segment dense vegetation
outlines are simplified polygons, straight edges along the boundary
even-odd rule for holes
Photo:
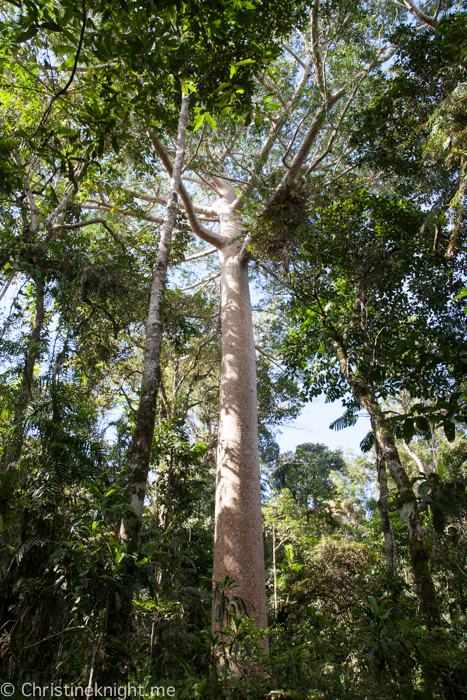
[[[467,217],[467,8],[449,0],[417,6],[411,2],[222,0],[190,2],[14,0],[3,3],[0,18],[0,399],[0,680],[15,684],[18,699],[24,684],[88,687],[140,685],[140,694],[192,698],[392,699],[467,699],[467,387],[466,383]],[[358,456],[309,442],[281,455],[276,439],[279,428],[297,416],[310,397],[343,403],[344,413],[332,426],[336,431],[354,425],[363,411],[372,423]],[[249,564],[248,533],[261,553],[261,513],[253,511],[260,470],[268,629],[257,629],[263,613],[251,606],[248,590],[264,595],[262,560],[248,581],[230,574]],[[248,267],[254,291],[250,314]]]

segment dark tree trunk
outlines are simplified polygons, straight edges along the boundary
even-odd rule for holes
[[[375,436],[381,448],[382,458],[385,462],[400,494],[404,503],[412,503],[412,509],[407,521],[409,537],[409,544],[414,581],[424,618],[427,625],[431,629],[441,625],[441,617],[436,592],[429,565],[429,549],[426,544],[415,494],[407,474],[401,462],[393,436],[384,423],[379,406],[368,399],[363,398],[362,403],[369,413],[375,428]]]
[[[44,321],[44,300],[45,284],[42,278],[34,279],[36,291],[35,300],[35,314],[32,329],[28,340],[21,386],[15,409],[13,426],[5,452],[3,462],[3,469],[0,479],[0,514],[5,517],[9,509],[9,502],[11,493],[16,475],[16,466],[21,454],[24,437],[24,423],[31,398],[34,376],[34,369],[40,354],[40,347]]]
[[[130,465],[130,488],[131,494],[126,523],[122,523],[121,535],[127,543],[128,551],[134,555],[138,550],[141,528],[141,520],[146,492],[156,413],[157,395],[160,384],[160,362],[163,327],[163,307],[169,258],[172,247],[172,240],[178,209],[178,198],[185,155],[186,133],[189,116],[189,96],[183,96],[179,116],[176,152],[166,210],[154,266],[146,332],[143,366],[143,374],[135,429],[133,435]],[[130,668],[125,652],[129,637],[133,632],[132,599],[132,582],[129,587],[120,597],[119,606],[111,599],[107,613],[107,621],[103,636],[102,643],[108,658],[104,669],[98,673],[99,681],[126,682]],[[128,567],[128,581],[133,582],[135,570],[131,557],[127,557],[124,564]]]
[[[183,95],[179,118],[176,152],[167,206],[154,268],[146,332],[143,374],[136,424],[133,436],[131,460],[130,465],[131,499],[125,536],[131,549],[135,550],[138,546],[140,523],[146,491],[151,450],[154,433],[157,396],[160,382],[160,361],[163,325],[163,306],[169,258],[172,246],[172,239],[178,208],[178,197],[185,154],[186,132],[189,116],[189,97]]]
[[[376,464],[380,495],[378,501],[378,505],[385,544],[385,554],[388,567],[393,571],[395,576],[397,570],[396,549],[393,530],[389,514],[389,499],[386,467],[379,442],[375,439]]]

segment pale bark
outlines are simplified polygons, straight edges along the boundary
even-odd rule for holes
[[[226,576],[232,577],[238,585],[234,595],[243,598],[260,628],[267,628],[267,616],[262,524],[257,416],[256,371],[254,340],[248,280],[248,261],[242,251],[241,239],[242,231],[239,215],[232,206],[236,193],[224,180],[217,181],[222,195],[218,208],[222,235],[228,242],[219,252],[221,267],[221,300],[222,356],[217,465],[213,580],[222,582]]]
[[[267,625],[260,487],[259,457],[257,425],[255,352],[248,283],[248,264],[238,210],[242,207],[248,194],[261,178],[262,168],[268,159],[293,108],[300,98],[311,73],[310,64],[306,64],[300,81],[291,100],[274,122],[250,170],[250,176],[243,191],[237,198],[225,178],[213,177],[219,198],[213,207],[201,207],[193,202],[184,186],[180,185],[180,196],[192,230],[201,238],[219,251],[221,274],[222,370],[221,376],[214,558],[214,580],[222,582],[228,575],[238,583],[235,593],[253,606],[255,617],[260,628]],[[268,202],[269,207],[275,203],[282,189],[298,178],[307,168],[306,161],[330,112],[351,87],[345,85],[330,95],[324,89],[322,107],[316,111],[277,189]],[[138,467],[134,485],[135,512],[142,510],[148,469]],[[155,134],[148,134],[170,177],[176,171],[163,145]],[[220,235],[201,223],[198,213],[214,222],[216,213],[220,221]],[[359,79],[389,57],[380,53],[372,63],[364,68]],[[229,145],[220,159],[220,168],[232,149]],[[151,399],[147,397],[148,414],[152,413]],[[294,137],[286,150],[288,154],[294,142]],[[149,458],[147,453],[141,463],[147,464]],[[159,379],[153,379],[151,386],[156,387]],[[154,201],[153,195],[145,195],[148,201]],[[318,39],[315,43],[315,57],[319,46]],[[323,70],[322,81],[325,88],[325,75]],[[316,14],[320,3],[315,2]],[[156,366],[153,362],[152,375]]]
[[[168,266],[172,243],[172,237],[178,209],[178,197],[185,154],[186,132],[189,115],[189,97],[183,95],[179,118],[176,153],[170,185],[169,197],[154,266],[145,342],[143,374],[136,424],[133,438],[130,468],[132,510],[129,515],[127,536],[135,545],[138,538],[139,523],[143,510],[154,430],[157,396],[160,380],[160,360],[162,337],[163,307]]]
[[[433,16],[428,15],[410,0],[403,0],[403,5],[418,19],[425,25],[435,28],[438,26],[438,22],[437,18],[440,10],[441,3],[439,1],[436,10]],[[396,4],[402,5],[402,2],[397,1]]]
[[[428,466],[426,466],[415,452],[408,445],[404,439],[403,442],[404,448],[408,454],[416,464],[420,472],[424,474],[428,477],[432,473]]]
[[[203,226],[199,220],[193,202],[182,182],[180,185],[180,195],[193,232],[203,240],[217,248],[225,244],[223,237]],[[155,135],[151,134],[150,139],[165,168],[172,178],[173,166],[171,160],[162,143]]]
[[[220,197],[213,207],[218,215],[220,226],[220,235],[202,226],[198,219],[196,210],[186,189],[181,185],[180,194],[192,228],[197,235],[218,249],[221,271],[221,300],[222,354],[217,462],[213,580],[221,582],[228,576],[236,581],[235,595],[246,601],[249,612],[260,628],[267,628],[267,614],[261,504],[257,411],[255,350],[248,278],[248,258],[242,245],[243,232],[235,201],[235,192],[227,180],[215,177],[215,188]],[[175,169],[162,143],[152,134],[151,141],[170,176]]]

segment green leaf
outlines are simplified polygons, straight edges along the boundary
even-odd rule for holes
[[[360,444],[360,449],[365,453],[370,451],[374,445],[375,443],[375,439],[374,432],[370,431],[363,439]]]
[[[206,114],[198,114],[195,118],[194,123],[194,127],[193,132],[195,132],[200,128],[203,123],[205,119]]]
[[[58,135],[63,135],[68,136],[72,138],[77,138],[75,137],[79,136],[79,131],[70,128],[64,127],[58,129],[54,132]]]
[[[71,54],[69,53],[75,54],[76,50],[75,47],[70,46],[66,45],[58,45],[54,47],[54,53],[59,54]]]
[[[22,43],[33,37],[37,34],[38,30],[38,27],[34,24],[32,24],[26,31],[19,34],[16,38],[16,42],[18,43]]]
[[[404,421],[403,426],[403,435],[404,439],[408,442],[412,439],[415,429],[414,419],[408,418]]]
[[[400,513],[400,519],[401,525],[404,525],[406,522],[411,513],[414,506],[414,502],[412,501],[413,502],[404,503]]]
[[[215,130],[217,129],[217,125],[214,119],[210,114],[206,113],[204,114],[205,118],[211,128]]]
[[[455,439],[456,433],[455,426],[453,422],[447,419],[443,421],[443,426],[446,437],[447,438],[449,442],[453,442]]]
[[[436,532],[440,534],[444,531],[445,521],[444,513],[440,509],[435,506],[431,505],[430,507],[432,515],[433,523],[434,528]]]
[[[426,433],[431,433],[430,426],[430,425],[427,419],[423,416],[417,416],[415,419],[415,424],[416,426],[421,432]]]
[[[464,287],[459,294],[454,297],[454,300],[459,300],[459,299],[467,297],[467,287]]]
[[[379,607],[377,603],[375,598],[372,596],[368,596],[368,599],[371,609],[376,617],[379,613]]]

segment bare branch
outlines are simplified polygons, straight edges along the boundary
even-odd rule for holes
[[[315,67],[316,77],[320,91],[324,99],[326,99],[326,93],[324,77],[324,73],[319,44],[318,20],[320,0],[313,0],[313,3],[311,13],[311,33],[312,49]]]
[[[330,111],[346,92],[346,87],[344,87],[329,97],[326,103],[317,113],[313,121],[305,135],[300,146],[291,163],[289,170],[286,172],[276,190],[269,201],[268,206],[274,202],[278,194],[286,184],[293,181],[298,176],[303,165],[320,131],[327,114]]]
[[[203,279],[198,282],[183,288],[179,288],[178,291],[184,292],[189,290],[194,289],[200,286],[204,286],[210,282],[220,277],[221,273],[220,271],[215,274],[211,276],[207,277]]]
[[[167,199],[159,195],[144,194],[135,191],[129,188],[123,187],[122,191],[136,198],[140,199],[144,201],[157,203],[166,206],[167,204]],[[193,204],[194,209],[197,213],[201,214],[210,219],[217,220],[218,218],[217,212],[210,207],[205,207],[198,205]]]
[[[296,296],[295,290],[282,279],[266,265],[262,262],[258,261],[258,265],[279,284],[285,288],[289,290]]]
[[[420,472],[428,476],[430,474],[430,470],[426,468],[419,456],[411,449],[404,439],[403,442],[404,447],[409,456],[410,456],[417,466]]]
[[[261,348],[257,345],[255,343],[255,348],[259,353],[265,357],[272,363],[278,367],[282,372],[285,372],[284,368],[268,353]]]
[[[217,252],[217,248],[214,247],[209,249],[201,251],[185,259],[183,262],[189,262],[200,259],[204,257],[208,256],[216,252]]]
[[[180,192],[190,224],[195,234],[204,240],[217,248],[221,248],[225,245],[225,241],[223,237],[207,228],[202,225],[197,216],[191,198],[183,184],[180,187]],[[170,158],[164,146],[155,134],[149,134],[149,137],[167,172],[171,177],[173,168]]]
[[[24,647],[21,651],[31,648],[51,639],[70,631],[81,630],[85,630],[92,635],[92,630],[84,625],[80,625],[82,626],[68,627],[63,630],[43,639],[39,641]]]
[[[183,179],[189,182],[193,182],[199,185],[204,186],[216,193],[219,197],[219,192],[215,186],[207,180],[197,171],[192,169],[192,171],[197,175],[198,179],[187,176],[184,176]]]
[[[409,11],[412,14],[418,19],[425,24],[433,28],[436,28],[438,24],[437,17],[439,13],[441,3],[439,2],[434,16],[427,15],[425,12],[418,7],[410,0],[403,0],[403,4]]]
[[[2,300],[8,289],[16,273],[16,270],[12,270],[9,274],[6,282],[0,294],[0,301]]]
[[[55,218],[60,215],[60,213],[65,211],[68,204],[73,194],[74,190],[73,186],[70,182],[65,191],[65,193],[57,207],[46,217],[39,227],[40,229],[47,228],[51,225]]]
[[[80,203],[81,209],[107,212],[118,213],[131,218],[140,218],[156,224],[163,224],[163,218],[158,217],[142,212],[131,210],[124,210],[106,203],[90,201],[87,203]]]
[[[248,185],[244,192],[235,200],[234,205],[237,210],[241,209],[244,203],[244,199],[255,185],[255,181],[268,157],[288,116],[300,97],[307,82],[311,74],[311,67],[309,63],[305,68],[303,75],[287,107],[282,113],[276,123],[271,129],[262,146],[259,153],[251,175],[248,181]]]
[[[75,73],[83,73],[88,72],[92,70],[101,70],[105,68],[111,67],[115,67],[119,64],[116,62],[108,62],[110,63],[96,64],[91,64],[87,66],[83,67],[75,67]],[[74,68],[70,67],[52,66],[41,65],[39,68],[45,71],[66,72],[72,72]]]
[[[323,153],[312,162],[306,171],[305,176],[314,170],[324,158],[328,155],[331,150],[343,121],[345,116],[357,93],[361,83],[363,80],[363,76],[358,82],[354,89],[345,106],[341,114],[338,122],[334,129],[330,139],[328,145]]]
[[[306,65],[300,58],[293,50],[290,46],[286,45],[283,45],[283,47],[287,52],[291,54],[291,55],[304,70],[306,70]]]

